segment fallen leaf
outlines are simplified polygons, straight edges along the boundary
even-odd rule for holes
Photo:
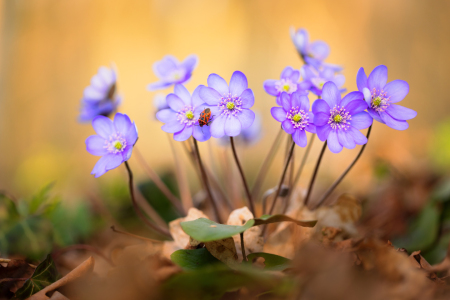
[[[213,256],[224,263],[231,267],[235,266],[238,262],[238,258],[235,245],[233,238],[227,238],[210,242],[205,242],[205,247],[211,254]]]
[[[189,235],[184,232],[180,225],[181,222],[192,221],[197,219],[202,218],[208,219],[208,217],[201,211],[195,208],[190,208],[186,217],[183,218],[179,218],[169,223],[169,229],[173,239],[174,239],[175,243],[178,247],[178,249],[182,249],[188,245],[189,243]]]
[[[35,269],[29,265],[26,261],[22,260],[18,260],[12,259],[7,264],[4,268],[1,264],[0,266],[0,297],[5,297],[8,291],[14,293],[25,284],[25,280],[11,281],[2,281],[3,279],[22,278],[30,278],[33,273]]]

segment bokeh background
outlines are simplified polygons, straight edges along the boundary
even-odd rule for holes
[[[375,123],[366,152],[358,165],[344,182],[342,189],[363,193],[373,186],[373,165],[381,158],[404,172],[419,173],[426,168],[444,172],[450,162],[450,134],[448,89],[450,62],[449,58],[450,48],[450,1],[386,0],[360,1],[286,1],[236,0],[142,1],[81,0],[71,1],[41,0],[1,0],[0,6],[0,188],[18,196],[29,196],[48,182],[57,181],[54,189],[66,202],[97,192],[98,186],[116,180],[127,180],[122,167],[96,179],[90,173],[97,159],[86,152],[84,140],[94,132],[90,125],[76,122],[83,90],[100,66],[115,63],[119,73],[118,89],[124,100],[120,109],[136,121],[140,135],[138,146],[151,166],[159,172],[173,170],[174,164],[166,133],[160,130],[161,124],[154,119],[153,97],[157,94],[146,91],[146,85],[157,80],[151,65],[168,53],[182,59],[193,52],[199,56],[200,62],[187,86],[191,91],[199,84],[205,84],[209,73],[217,73],[228,80],[234,70],[241,70],[246,74],[256,97],[255,109],[262,113],[264,136],[260,142],[248,149],[240,150],[248,176],[254,176],[277,133],[280,125],[270,117],[270,110],[275,100],[263,91],[263,80],[277,78],[285,65],[300,68],[301,62],[289,37],[289,26],[305,27],[313,40],[322,39],[331,46],[331,54],[327,61],[344,66],[345,86],[349,91],[356,90],[356,73],[361,66],[369,73],[376,65],[385,64],[389,69],[389,80],[402,79],[410,83],[410,93],[402,104],[417,111],[419,116],[410,122],[410,129],[400,132]],[[359,149],[344,151],[337,155],[327,151],[319,177],[323,184],[334,180],[354,157]],[[282,156],[280,151],[265,186],[274,185],[281,171]],[[310,174],[321,145],[316,141],[305,174]],[[139,178],[145,176],[133,157],[130,162]],[[182,158],[188,172],[193,173],[192,167]],[[193,186],[198,185],[196,176],[190,176]],[[208,152],[206,146],[202,145],[201,151]],[[304,151],[297,148],[298,156]],[[210,161],[219,160],[213,156]]]

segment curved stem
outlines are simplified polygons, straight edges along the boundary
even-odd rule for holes
[[[243,235],[244,237],[244,232],[243,232],[241,233],[240,233],[241,249],[243,257],[243,261],[248,261],[247,257],[246,256],[245,249],[244,240]]]
[[[151,228],[159,233],[168,237],[172,237],[169,231],[165,229],[159,227],[148,220],[141,211],[136,201],[134,192],[133,183],[133,175],[131,170],[127,161],[124,162],[128,173],[129,181],[129,189],[133,207],[136,213],[143,222]]]
[[[182,215],[186,215],[186,213],[180,201],[170,190],[161,179],[157,173],[149,166],[140,152],[136,146],[135,145],[134,150],[134,151],[138,160],[145,171],[150,178],[160,190],[172,204]]]
[[[231,146],[234,158],[241,176],[242,181],[244,186],[245,191],[248,199],[249,205],[250,210],[255,217],[255,209],[251,194],[245,177],[243,171],[242,167],[239,161],[236,151],[233,137],[230,137]]]
[[[268,170],[279,147],[282,136],[283,131],[281,127],[280,130],[277,135],[263,163],[257,176],[251,192],[253,198],[257,198]]]
[[[273,212],[279,194],[289,166],[289,164],[293,154],[295,146],[295,142],[293,141],[292,140],[290,150],[286,160],[285,166],[281,177],[278,184],[277,190],[274,195],[272,204],[268,214],[271,215]]]
[[[356,157],[353,161],[342,174],[333,184],[324,194],[317,203],[314,208],[315,209],[322,205],[324,202],[344,178],[353,167],[359,159],[364,151],[367,144],[367,143],[361,147],[360,151]],[[368,129],[366,136],[368,140],[370,135],[372,126],[372,124]]]
[[[327,141],[325,141],[317,161],[314,172],[310,181],[307,193],[304,201],[304,205],[307,206],[308,204],[309,199],[311,195],[312,189],[316,178],[321,161],[323,157],[323,155],[327,146]]]
[[[221,223],[221,218],[216,204],[213,197],[208,180],[208,176],[207,175],[200,156],[197,140],[193,138],[194,147],[198,162],[201,173],[202,180],[204,184],[204,186],[208,194],[211,204],[212,207],[217,220]]]

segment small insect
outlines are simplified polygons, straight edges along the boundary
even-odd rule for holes
[[[200,116],[198,120],[199,126],[202,127],[206,125],[207,126],[209,125],[212,120],[211,119],[211,113],[210,108],[205,108],[200,114]]]

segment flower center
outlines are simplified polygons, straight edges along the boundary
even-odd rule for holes
[[[192,111],[187,111],[185,114],[186,118],[190,120],[192,120],[194,117],[194,115]]]
[[[187,125],[185,126],[191,126],[197,122],[197,120],[193,114],[194,108],[190,106],[185,106],[184,108],[178,111],[177,115],[177,119],[180,123],[185,124]]]
[[[173,71],[172,71],[169,76],[170,79],[174,81],[177,81],[183,78],[184,74],[184,71],[182,70],[177,69]]]
[[[328,122],[328,123],[332,129],[345,130],[347,130],[350,126],[351,115],[350,115],[348,111],[347,113],[344,107],[336,106],[330,110],[330,116]]]
[[[307,125],[308,127],[309,123],[309,117],[308,113],[302,110],[300,110],[298,106],[297,107],[293,107],[287,112],[286,117],[286,118],[291,120],[291,122],[295,129],[299,129],[304,130]]]
[[[387,93],[382,90],[377,90],[374,88],[371,93],[371,108],[378,112],[383,112],[389,107],[390,103],[390,97],[387,96]]]
[[[296,91],[297,91],[297,84],[293,82],[289,79],[279,79],[281,80],[277,81],[276,80],[275,87],[278,93],[285,92],[289,93],[287,94],[291,94]]]
[[[104,148],[110,153],[113,154],[123,152],[127,145],[126,140],[122,135],[121,133],[116,133],[112,135],[111,135],[109,139],[110,140],[105,140]]]
[[[235,116],[238,114],[242,111],[242,102],[241,98],[235,95],[234,96],[230,94],[224,94],[221,98],[218,104],[218,108],[220,109],[222,115],[226,115],[228,116],[232,115]]]

